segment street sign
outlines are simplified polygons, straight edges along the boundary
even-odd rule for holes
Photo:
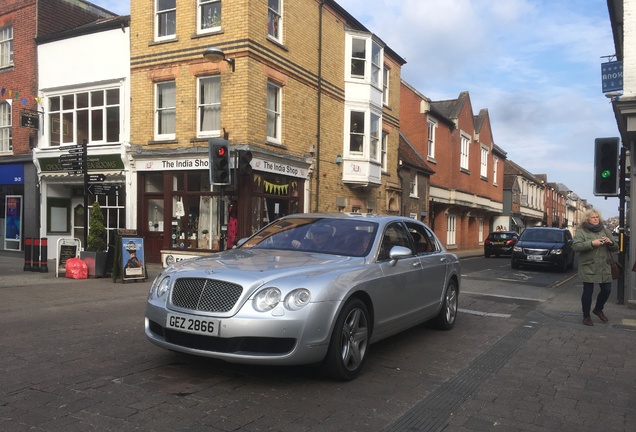
[[[73,164],[69,163],[69,164],[62,163],[61,165],[62,169],[67,170],[76,170],[82,172],[83,172],[81,164]]]
[[[96,195],[119,195],[120,186],[116,185],[98,184],[89,184],[87,188],[90,193]]]
[[[88,182],[95,183],[97,183],[104,182],[106,179],[105,175],[101,174],[89,174],[88,177]]]
[[[80,155],[84,153],[84,149],[85,148],[81,147],[78,148],[75,147],[73,148],[68,149],[69,154],[80,154]]]
[[[75,162],[82,163],[82,157],[74,154],[69,155],[63,154],[59,157],[60,162]]]
[[[83,170],[79,169],[71,169],[66,172],[69,174],[83,174]]]
[[[75,145],[70,145],[61,147],[60,150],[65,150],[69,151],[74,150],[83,150],[85,146],[77,144]]]

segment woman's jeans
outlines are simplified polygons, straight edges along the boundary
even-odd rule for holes
[[[581,299],[582,305],[583,317],[590,317],[590,312],[594,287],[594,283],[583,282],[583,291]],[[610,295],[611,291],[611,281],[606,283],[599,283],[600,291],[598,295],[596,300],[596,304],[594,310],[599,311],[597,312],[603,311],[604,306]]]

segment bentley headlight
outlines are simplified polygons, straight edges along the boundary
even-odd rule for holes
[[[304,288],[300,288],[302,289],[297,289],[289,293],[285,298],[284,304],[286,308],[293,311],[298,310],[309,304],[311,297],[310,291]]]
[[[519,246],[514,246],[513,249],[514,252],[521,252],[522,250],[523,249]]]
[[[261,290],[257,293],[253,301],[253,305],[254,309],[261,312],[265,312],[271,310],[278,305],[281,299],[281,291],[277,288],[272,287]]]
[[[170,276],[166,276],[162,277],[160,274],[155,280],[151,288],[151,296],[153,291],[158,298],[162,297],[168,290],[170,286],[171,280]]]

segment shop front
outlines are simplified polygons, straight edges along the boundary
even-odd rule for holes
[[[232,162],[232,184],[222,186],[210,184],[209,159],[206,155],[201,157],[193,156],[170,157],[166,156],[150,159],[137,160],[139,208],[138,231],[145,238],[146,260],[166,266],[176,261],[228,249],[234,246],[239,239],[248,236],[268,223],[284,215],[303,211],[305,182],[308,174],[308,164],[302,161],[255,153],[251,163],[253,170],[245,175],[239,175]],[[236,157],[233,150],[231,159],[233,163]]]
[[[71,238],[79,240],[83,250],[88,232],[85,225],[87,214],[86,203],[90,207],[94,201],[98,201],[105,217],[105,223],[108,234],[108,244],[114,245],[118,231],[126,228],[131,222],[127,218],[127,210],[126,173],[130,171],[120,153],[92,154],[87,158],[87,168],[90,175],[105,179],[97,183],[87,183],[83,175],[78,173],[70,173],[62,167],[59,155],[36,158],[39,168],[40,186],[43,204],[41,211],[42,228],[40,236],[48,238],[49,244],[55,245],[60,238]],[[105,185],[109,191],[104,194]]]
[[[21,251],[24,221],[24,165],[15,163],[17,164],[0,164],[0,248],[7,250]]]

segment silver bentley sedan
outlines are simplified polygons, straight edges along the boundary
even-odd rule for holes
[[[460,262],[454,254],[446,252],[432,231],[422,223],[407,217],[340,213],[336,214],[291,214],[277,220],[240,242],[234,249],[203,257],[181,261],[165,269],[152,283],[145,313],[145,334],[151,342],[166,349],[233,362],[269,365],[319,365],[328,376],[350,381],[360,373],[368,355],[370,344],[429,320],[439,329],[448,330],[455,324],[461,278]]]

